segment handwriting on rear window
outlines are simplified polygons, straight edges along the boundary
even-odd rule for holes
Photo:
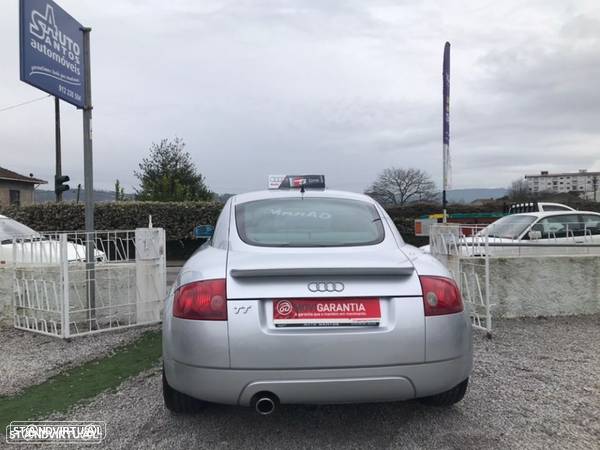
[[[281,208],[277,209],[271,209],[270,212],[273,215],[281,216],[313,218],[318,219],[327,220],[332,218],[331,214],[326,212],[308,211],[299,211],[283,210]]]

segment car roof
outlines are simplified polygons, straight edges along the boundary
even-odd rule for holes
[[[331,198],[348,199],[362,201],[373,204],[377,203],[372,198],[366,195],[352,192],[323,189],[307,189],[303,195],[299,189],[274,189],[272,190],[264,190],[238,194],[232,197],[233,204],[239,204],[251,201],[278,198],[291,198],[304,196],[306,198]]]
[[[567,210],[562,211],[558,211],[536,212],[530,212],[524,213],[510,214],[510,216],[534,216],[537,218],[541,218],[555,216],[570,215],[585,214],[600,215],[600,213],[592,211],[585,211]]]

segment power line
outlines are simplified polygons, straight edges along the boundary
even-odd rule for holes
[[[51,97],[51,95],[48,95],[27,101],[17,104],[2,108],[0,108],[0,112],[6,111],[12,109],[29,104],[35,102]]]

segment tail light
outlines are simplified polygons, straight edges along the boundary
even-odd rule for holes
[[[433,276],[419,276],[422,288],[425,316],[432,316],[450,314],[461,312],[464,309],[460,292],[454,281],[448,278]]]
[[[225,279],[214,279],[191,283],[180,287],[174,294],[173,311],[173,315],[179,318],[195,320],[204,320],[223,321],[227,320],[227,310],[226,283]]]

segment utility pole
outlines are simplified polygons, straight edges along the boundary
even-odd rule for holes
[[[55,96],[54,98],[55,112],[55,165],[55,180],[62,176],[61,146],[60,114],[60,107],[59,98]],[[58,190],[55,190],[56,200],[57,203],[62,201],[62,191]]]
[[[91,82],[90,49],[90,36],[91,28],[82,26],[83,38],[84,72],[84,79],[85,95],[83,113],[83,136],[84,158],[85,215],[86,247],[86,260],[87,288],[89,313],[88,317],[90,330],[97,329],[95,305],[95,239],[94,232],[93,163],[92,140],[92,109]]]

